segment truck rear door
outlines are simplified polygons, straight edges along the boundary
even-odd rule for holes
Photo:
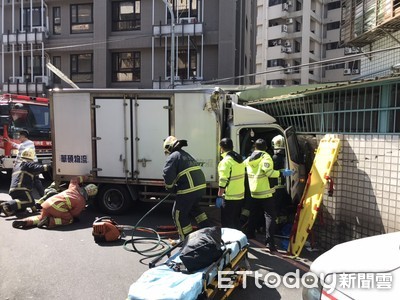
[[[133,107],[133,117],[136,130],[134,131],[133,136],[135,142],[134,163],[134,169],[140,179],[162,179],[162,172],[166,159],[162,147],[164,139],[169,135],[169,99],[137,99]]]
[[[129,99],[101,98],[94,98],[95,107],[96,155],[97,177],[108,177],[123,178],[132,176],[132,165],[131,144],[132,144],[130,120],[130,111],[131,103]]]
[[[90,93],[76,93],[72,94],[54,93],[52,106],[53,114],[52,120],[53,124],[52,136],[54,141],[53,146],[53,160],[56,175],[67,175],[88,174],[92,169],[93,162],[92,149],[91,116]]]

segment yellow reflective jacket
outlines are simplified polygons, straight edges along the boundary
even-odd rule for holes
[[[233,151],[229,151],[222,154],[222,159],[218,165],[219,187],[224,188],[225,190],[225,200],[240,200],[244,199],[245,190],[245,186],[244,182],[245,178],[245,166],[242,157],[237,153]]]
[[[275,190],[270,185],[269,178],[278,178],[280,175],[280,171],[274,170],[274,166],[273,161],[270,155],[266,151],[255,150],[250,157],[245,160],[246,169],[247,171],[251,196],[258,199],[268,198],[272,197]]]

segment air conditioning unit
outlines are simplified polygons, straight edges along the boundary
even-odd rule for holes
[[[352,48],[350,47],[345,47],[344,50],[344,54],[351,54],[352,52]]]
[[[284,45],[287,47],[290,47],[291,45],[290,41],[285,41]]]
[[[291,67],[291,64],[290,63],[286,63],[285,67]]]
[[[293,18],[289,18],[286,20],[286,24],[292,24],[293,22]]]
[[[293,73],[293,69],[291,68],[287,69],[283,72],[286,74],[290,74]]]
[[[280,39],[277,40],[277,45],[281,45],[282,44],[282,40]]]
[[[286,47],[286,51],[284,52],[288,53],[291,53],[292,51],[292,47]]]
[[[351,69],[347,68],[349,69],[344,69],[344,70],[343,74],[346,75],[351,75],[352,74]]]
[[[282,32],[287,32],[288,30],[288,29],[287,25],[282,25]]]
[[[283,11],[288,11],[289,6],[288,3],[283,3],[282,8]]]
[[[352,72],[352,74],[360,74],[360,70],[358,69],[353,69]]]

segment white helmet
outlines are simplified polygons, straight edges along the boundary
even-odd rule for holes
[[[285,148],[285,140],[283,136],[281,135],[277,135],[272,139],[271,144],[274,150],[283,149]]]
[[[33,161],[35,158],[35,150],[31,148],[30,148],[23,150],[21,154],[21,159],[25,160],[29,160]]]
[[[97,186],[94,184],[89,184],[84,187],[84,188],[86,192],[89,197],[94,196],[97,194],[98,190]]]
[[[166,154],[167,154],[171,153],[174,147],[178,141],[176,137],[172,136],[168,136],[165,140],[163,144],[164,152]]]

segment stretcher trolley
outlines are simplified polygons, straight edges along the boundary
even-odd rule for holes
[[[238,230],[227,228],[222,228],[221,232],[224,243],[222,256],[215,262],[209,266],[192,273],[178,270],[172,266],[180,265],[179,252],[181,244],[175,246],[165,253],[158,257],[149,264],[150,269],[144,272],[139,279],[130,286],[128,297],[129,300],[148,299],[166,300],[169,299],[213,299],[216,294],[223,295],[218,299],[226,299],[233,291],[236,287],[241,286],[242,278],[241,272],[237,273],[237,271],[249,270],[249,264],[247,259],[248,245],[247,236]],[[167,259],[162,264],[157,265],[164,257]],[[219,286],[218,279],[224,284]],[[229,271],[227,272],[218,272],[220,271]]]

